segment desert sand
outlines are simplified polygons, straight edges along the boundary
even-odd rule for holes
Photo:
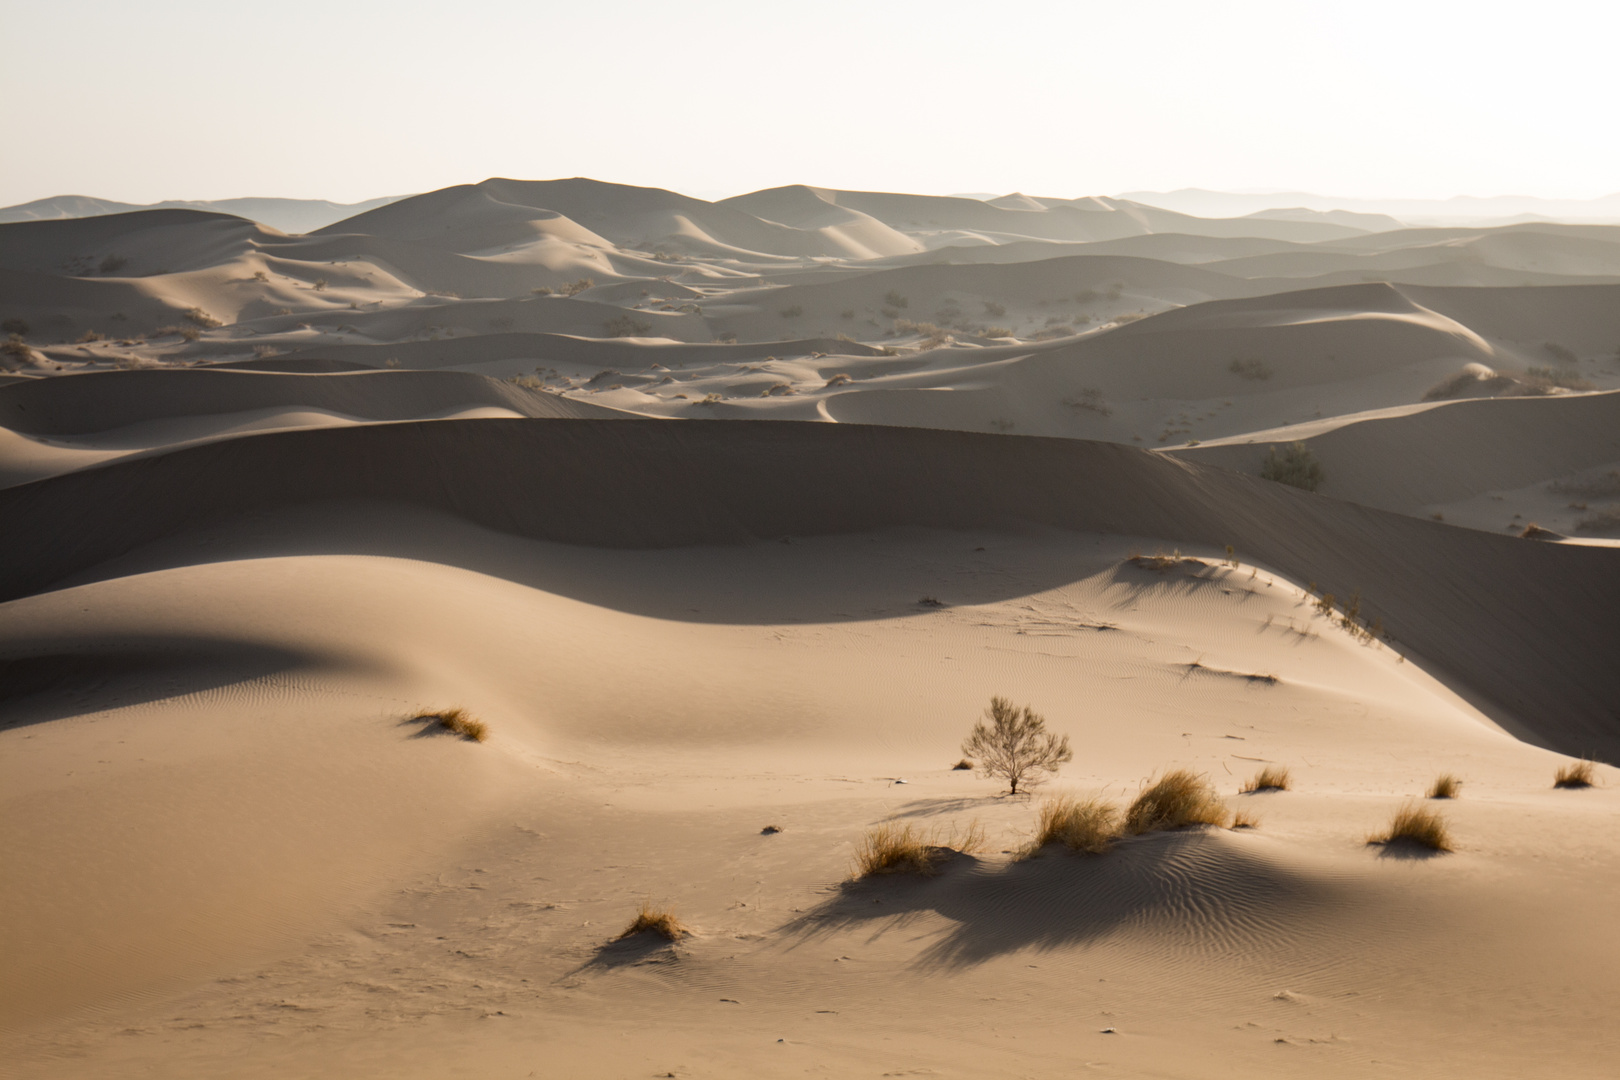
[[[1620,319],[1620,226],[1550,223],[1413,225],[1385,214],[1312,208],[1215,219],[1119,198],[939,197],[788,186],[715,202],[579,178],[487,181],[389,201],[304,233],[212,210],[48,200],[0,228],[0,522],[0,1052],[15,1077],[1073,1077],[1612,1077],[1620,1047],[1620,840]],[[1032,845],[1041,808],[1063,795],[1128,803],[1172,769],[1194,771],[1251,827],[1197,826],[1122,836],[1100,855]],[[1034,708],[1074,756],[1031,794],[959,763],[964,738],[995,694]],[[862,837],[882,825],[910,825],[941,850],[931,872],[855,876]],[[1409,805],[1441,815],[1452,850],[1368,842]],[[675,913],[686,933],[620,936],[643,903]],[[449,731],[430,716],[457,707],[486,727],[482,741]],[[1242,790],[1267,765],[1289,770],[1287,790]],[[1553,786],[1578,758],[1592,762],[1592,787]],[[1455,799],[1424,798],[1441,773],[1462,780]]]

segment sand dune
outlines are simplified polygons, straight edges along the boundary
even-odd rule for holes
[[[486,181],[390,202],[304,235],[188,208],[0,225],[0,516],[7,524],[0,585],[0,1053],[18,1077],[890,1074],[1193,1077],[1428,1075],[1608,1077],[1619,1048],[1609,1016],[1620,989],[1614,769],[1594,763],[1590,789],[1553,788],[1572,756],[1619,763],[1620,361],[1613,228],[1410,228],[1374,215],[1257,205],[1207,220],[1127,199],[1030,194],[947,198],[790,185],[712,203],[657,189],[579,180]],[[1104,855],[1030,848],[1042,800],[956,765],[971,722],[996,693],[1032,705],[1075,750],[1045,793],[1126,803],[1166,769],[1189,768],[1250,824],[1122,835]],[[949,850],[932,875],[849,876],[863,833],[908,825]],[[1369,842],[1404,804],[1436,809],[1451,832],[1450,853]],[[1324,470],[1317,494],[1258,477],[1269,446],[1301,441]],[[675,941],[618,934],[641,903],[669,904],[691,932]],[[479,743],[425,715],[454,705],[487,725]],[[1243,792],[1262,765],[1290,769],[1289,790]],[[1460,798],[1422,800],[1440,773],[1461,778]],[[40,214],[101,211],[70,199]]]

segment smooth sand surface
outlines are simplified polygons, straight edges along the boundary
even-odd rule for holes
[[[21,1078],[658,1076],[1609,1077],[1620,1046],[1619,884],[1620,640],[1620,228],[1553,225],[1417,230],[1375,215],[1302,212],[1206,220],[1123,200],[1014,193],[986,201],[789,186],[717,202],[581,179],[483,182],[395,201],[305,235],[191,208],[0,224],[0,312],[11,338],[0,383],[0,1059]],[[1199,773],[1252,828],[1197,827],[1125,837],[1099,856],[1029,848],[1046,798],[1094,795],[1121,804],[1176,767]],[[954,763],[992,694],[1038,709],[1075,756],[1033,796]],[[910,825],[950,852],[931,875],[850,876],[862,835],[879,824]],[[1401,807],[1437,809],[1453,851],[1368,843]],[[1300,443],[1323,470],[1315,493],[1264,478],[1269,452]],[[690,933],[617,939],[643,901],[673,909]],[[420,716],[457,705],[488,726],[480,743]],[[1289,769],[1288,791],[1241,792],[1266,765]],[[1554,788],[1555,771],[1591,759],[1594,787]],[[1457,799],[1423,800],[1441,772],[1461,778]]]

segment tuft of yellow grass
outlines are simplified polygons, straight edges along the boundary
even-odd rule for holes
[[[1462,781],[1452,773],[1443,773],[1437,776],[1427,792],[1427,797],[1431,799],[1452,799],[1457,798]]]
[[[1560,767],[1555,774],[1555,788],[1581,789],[1593,786],[1594,782],[1593,762],[1586,760],[1579,760]]]
[[[437,721],[441,727],[453,733],[476,742],[485,742],[489,732],[488,726],[483,721],[473,718],[465,708],[457,706],[452,708],[431,712],[420,713],[416,719]]]
[[[655,908],[649,900],[642,900],[636,916],[616,940],[621,940],[643,933],[651,933],[673,942],[690,933],[672,911],[666,908]]]
[[[1410,844],[1437,852],[1450,852],[1454,850],[1447,826],[1438,811],[1421,805],[1408,803],[1395,813],[1385,833],[1370,837],[1368,842],[1374,844]]]
[[[1045,801],[1040,807],[1036,835],[1025,855],[1030,857],[1047,844],[1062,843],[1069,851],[1100,854],[1109,850],[1118,833],[1119,808],[1098,798],[1080,799],[1073,796],[1056,796]]]
[[[1234,830],[1257,828],[1259,823],[1258,819],[1244,811],[1236,811],[1230,826]]]
[[[1133,835],[1153,831],[1168,830],[1197,825],[1225,826],[1231,819],[1231,812],[1221,800],[1208,780],[1187,770],[1172,770],[1144,789],[1128,809],[1125,816],[1125,831]]]
[[[938,844],[935,834],[925,834],[909,823],[884,823],[868,829],[856,850],[853,877],[860,878],[881,874],[907,873],[932,874],[953,851],[968,855],[983,850],[986,844],[985,830],[976,819],[959,837],[954,830],[947,844]]]
[[[1290,786],[1289,770],[1285,767],[1266,765],[1240,789],[1241,793],[1250,793],[1288,790]]]

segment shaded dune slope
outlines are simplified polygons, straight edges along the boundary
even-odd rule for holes
[[[362,500],[402,503],[450,514],[495,530],[577,545],[658,548],[909,527],[983,530],[1037,526],[1223,546],[1343,596],[1361,590],[1367,616],[1381,618],[1396,640],[1516,734],[1553,749],[1620,760],[1620,672],[1608,649],[1620,622],[1620,581],[1614,552],[1520,541],[1404,517],[1113,444],[928,430],[754,421],[665,423],[483,419],[272,433],[120,462],[0,491],[2,519],[31,521],[27,535],[15,537],[0,576],[0,598],[33,594],[164,538],[298,505]]]
[[[478,374],[449,371],[373,371],[311,375],[294,373],[196,368],[159,371],[111,371],[54,379],[21,381],[0,387],[0,425],[29,435],[67,435],[103,431],[166,418],[288,407],[314,408],[376,421],[406,420],[456,407],[496,406],[533,418],[573,417],[612,418],[624,415],[612,409],[531,390]]]
[[[1353,420],[1318,435],[1303,438],[1325,469],[1322,494],[1376,507],[1410,513],[1430,504],[1448,503],[1494,490],[1516,488],[1620,460],[1620,392],[1537,398],[1472,399],[1441,404],[1399,415]],[[1175,456],[1258,475],[1272,441],[1263,439],[1176,449]]]

